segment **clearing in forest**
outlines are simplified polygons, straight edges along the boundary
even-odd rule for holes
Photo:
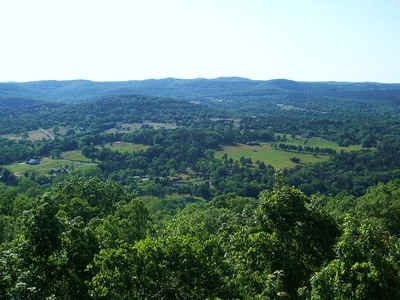
[[[59,127],[57,131],[57,133],[55,133],[53,128],[44,129],[42,128],[35,130],[29,131],[24,133],[16,134],[9,134],[1,135],[2,138],[5,138],[15,140],[21,140],[24,138],[26,138],[31,141],[40,141],[44,139],[45,140],[52,140],[54,139],[56,135],[65,135],[68,129],[69,128],[63,127]]]
[[[294,137],[288,134],[284,135],[285,134],[276,134],[282,137],[284,136],[286,137],[286,141],[278,141],[275,143],[283,143],[283,144],[299,146],[299,145],[306,146],[324,148],[329,148],[335,150],[336,152],[340,152],[341,150],[348,151],[357,151],[362,149],[362,146],[360,145],[341,146],[335,142],[334,141],[330,141],[320,137],[303,137],[298,135]]]
[[[68,151],[64,152],[61,154],[61,158],[65,159],[65,160],[81,162],[86,162],[84,163],[92,162],[90,158],[85,157],[80,150],[71,150],[73,151]]]
[[[132,132],[141,129],[174,129],[178,127],[176,124],[172,123],[159,123],[153,122],[145,121],[142,123],[122,123],[117,126],[118,127],[111,128],[105,131],[106,133],[110,133],[123,132],[123,133]]]
[[[329,156],[325,155],[318,155],[306,153],[301,153],[291,152],[275,149],[269,144],[263,143],[258,146],[253,146],[241,144],[234,146],[228,146],[224,147],[222,151],[217,152],[217,157],[220,158],[226,153],[228,157],[238,161],[242,157],[251,158],[253,162],[260,161],[279,169],[286,168],[292,168],[299,164],[294,163],[291,159],[295,157],[300,159],[300,164],[321,162],[329,159]]]
[[[26,163],[15,163],[8,165],[3,166],[10,170],[13,174],[21,176],[24,173],[28,171],[35,171],[40,174],[45,175],[51,170],[63,168],[67,169],[87,167],[88,166],[93,166],[97,164],[91,163],[75,161],[64,159],[54,159],[47,157],[41,159],[39,165],[30,165]]]
[[[149,146],[144,145],[140,144],[129,143],[127,142],[118,141],[118,142],[109,143],[105,145],[105,147],[115,151],[123,152],[127,152],[132,153],[136,151],[142,150],[146,150]]]

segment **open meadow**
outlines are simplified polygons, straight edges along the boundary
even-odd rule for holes
[[[312,137],[308,138],[299,136],[293,137],[289,135],[286,135],[286,141],[282,142],[283,143],[288,145],[292,145],[299,146],[299,145],[306,146],[324,148],[329,148],[334,150],[338,152],[342,150],[347,151],[357,151],[362,149],[362,145],[352,145],[344,147],[345,146],[339,146],[336,142],[330,141],[320,137]],[[280,137],[285,136],[282,134],[278,134]]]
[[[64,136],[69,128],[67,127],[58,127],[56,132],[54,128],[48,128],[46,129],[40,128],[36,130],[28,131],[23,133],[17,134],[5,134],[0,136],[0,137],[15,140],[21,140],[25,138],[31,141],[52,140],[57,136]]]
[[[132,132],[141,129],[173,129],[177,128],[177,125],[173,123],[159,123],[146,121],[142,123],[122,123],[117,126],[118,127],[111,128],[105,131],[106,133],[110,133],[123,132],[123,133]]]
[[[63,152],[60,157],[66,160],[79,162],[83,162],[87,163],[92,162],[90,158],[85,157],[80,150],[71,150],[73,151],[69,151]]]
[[[16,175],[22,175],[26,172],[31,171],[35,171],[40,174],[45,175],[43,174],[48,174],[48,171],[62,168],[67,169],[75,168],[79,168],[96,165],[95,163],[91,163],[85,162],[75,161],[64,159],[54,159],[47,157],[41,159],[39,165],[30,165],[24,162],[16,163],[4,166]]]
[[[253,146],[242,144],[234,146],[228,146],[224,147],[222,151],[217,152],[216,156],[220,158],[226,153],[228,157],[238,161],[242,157],[251,158],[253,162],[258,160],[279,169],[286,168],[292,168],[299,164],[294,163],[291,159],[295,157],[300,159],[300,164],[315,163],[323,161],[328,160],[329,156],[327,155],[318,155],[306,153],[301,153],[291,152],[275,149],[269,144],[264,143],[259,146]]]
[[[145,150],[149,147],[148,146],[140,144],[129,143],[127,142],[118,141],[118,142],[109,143],[105,145],[105,147],[114,151],[125,152],[132,153],[136,151]]]

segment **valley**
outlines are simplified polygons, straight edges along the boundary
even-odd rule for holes
[[[82,84],[80,93],[69,93],[70,82],[43,82],[33,85],[8,85],[7,90],[11,96],[13,86],[19,86],[15,93],[32,95],[32,99],[11,100],[0,90],[0,223],[0,287],[15,296],[15,280],[33,272],[33,277],[21,279],[29,286],[39,287],[43,294],[53,293],[61,299],[77,299],[83,295],[88,299],[139,299],[138,289],[158,300],[158,283],[165,282],[164,299],[169,290],[188,289],[182,299],[197,298],[191,291],[206,282],[199,298],[233,299],[256,299],[267,290],[274,295],[284,292],[306,300],[299,291],[313,291],[333,278],[328,270],[336,270],[336,262],[340,261],[350,270],[360,263],[368,263],[381,270],[376,280],[395,279],[398,273],[396,255],[399,231],[400,157],[400,121],[397,104],[397,85],[361,84],[356,87],[342,83],[310,83],[276,80],[261,82],[238,78],[220,78],[213,80],[182,81],[173,79],[146,82],[112,83],[73,82],[74,90]],[[364,249],[360,255],[346,262],[335,251],[343,246],[351,258],[355,249]],[[114,94],[113,86],[126,86],[128,91],[141,89],[142,95]],[[39,86],[53,86],[51,102],[47,94],[34,92]],[[37,295],[34,289],[20,288],[27,295]],[[188,274],[199,283],[185,281]],[[373,102],[365,88],[378,98]],[[375,243],[368,242],[372,235]]]

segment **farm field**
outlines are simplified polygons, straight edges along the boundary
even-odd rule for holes
[[[28,140],[35,141],[39,141],[43,139],[47,140],[51,140],[55,138],[53,134],[52,129],[37,129],[39,130],[35,130],[27,132],[26,131],[27,138]],[[1,136],[4,138],[16,140],[20,140],[23,139],[23,134],[7,134]]]
[[[251,158],[254,162],[258,160],[279,169],[286,168],[294,168],[297,164],[291,161],[291,158],[296,157],[300,159],[300,164],[321,162],[329,159],[329,156],[325,155],[316,155],[305,153],[299,153],[291,152],[275,149],[269,144],[264,143],[259,146],[251,146],[242,144],[235,146],[226,146],[223,150],[216,153],[216,157],[220,158],[226,153],[228,157],[238,161],[242,157]]]
[[[80,150],[73,150],[71,151],[63,152],[61,156],[63,159],[71,161],[84,162],[91,162],[91,159],[88,158],[83,155]]]
[[[276,104],[280,109],[288,111],[299,111],[312,112],[316,112],[324,114],[327,112],[320,111],[309,109],[302,108],[291,105],[280,104]]]
[[[335,150],[338,152],[342,150],[347,151],[357,151],[362,149],[362,145],[353,145],[345,147],[341,146],[339,146],[336,142],[330,141],[320,137],[316,137],[306,138],[297,136],[294,138],[289,135],[286,135],[287,141],[283,142],[282,140],[282,143],[290,145],[293,145],[300,146],[298,145],[307,146],[325,148],[330,148]],[[278,135],[283,136],[283,133]]]
[[[235,127],[239,127],[240,125],[241,119],[237,118],[236,119],[226,118],[221,118],[215,117],[217,118],[210,118],[210,121],[215,122],[223,121],[232,122]]]
[[[142,126],[151,128],[156,129],[163,129],[161,128],[168,129],[173,129],[177,128],[177,125],[172,123],[159,123],[144,121],[146,122],[140,123],[123,123],[118,126],[119,127],[111,128],[105,131],[107,133],[126,132],[130,132],[135,131],[142,128]]]
[[[137,144],[125,142],[113,142],[115,143],[110,143],[105,145],[105,147],[110,149],[114,151],[125,152],[132,153],[136,151],[142,150],[146,150],[148,147],[148,146],[140,144]]]
[[[297,111],[306,111],[305,109],[297,107],[292,105],[276,104],[277,106],[283,110],[292,111],[290,110]]]
[[[77,161],[73,161],[64,159],[60,159],[56,160],[48,157],[41,159],[40,165],[31,165],[24,163],[14,163],[9,165],[3,166],[8,169],[13,173],[17,175],[21,175],[27,171],[35,171],[41,174],[47,174],[50,170],[58,168],[75,168],[96,165],[93,163],[85,163]]]
[[[59,127],[58,130],[57,134],[54,133],[54,129],[52,128],[45,129],[41,128],[36,130],[29,131],[25,133],[17,134],[9,134],[1,135],[2,138],[5,138],[15,140],[21,140],[23,139],[25,134],[27,139],[33,141],[49,140],[53,140],[54,139],[56,135],[65,135],[68,129],[69,128],[63,127]]]

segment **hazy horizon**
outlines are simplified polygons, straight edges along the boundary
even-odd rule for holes
[[[261,0],[245,1],[196,1],[188,0],[150,1],[59,0],[40,0],[36,1],[20,0],[3,0],[0,4],[0,30],[2,37],[2,46],[0,50],[0,82],[27,82],[45,80],[73,80],[77,78],[95,81],[119,81],[172,78],[184,79],[230,77],[243,77],[255,80],[267,80],[281,78],[298,81],[315,81],[400,83],[400,59],[400,41],[397,36],[400,31],[400,2],[392,0],[381,2],[370,0],[339,1],[286,0],[277,2]]]
[[[202,79],[207,80],[211,80],[229,78],[240,78],[253,81],[263,81],[284,80],[307,83],[308,82],[316,82],[327,83],[332,82],[339,83],[343,82],[344,83],[367,83],[390,84],[400,84],[400,82],[390,82],[368,81],[353,81],[331,80],[322,81],[320,80],[301,80],[282,78],[257,79],[240,76],[223,76],[206,78],[206,77],[181,78],[173,77],[169,76],[171,77],[153,78],[136,79],[120,80],[95,80],[82,78],[66,79],[51,79],[20,81],[0,81],[0,83],[25,83],[45,81],[79,81],[102,82],[107,82],[111,83],[116,82],[142,81],[151,80],[164,80],[168,79],[185,80],[200,80]]]

